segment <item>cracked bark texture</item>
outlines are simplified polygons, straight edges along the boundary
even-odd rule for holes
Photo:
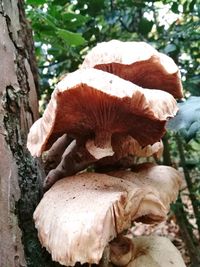
[[[33,212],[40,198],[41,178],[41,174],[39,162],[33,160],[26,148],[26,139],[27,133],[34,120],[38,119],[38,109],[37,92],[38,86],[36,65],[33,51],[34,49],[32,38],[32,33],[26,22],[24,13],[22,0],[0,0],[0,267],[47,266],[41,259],[44,253],[39,245],[32,218]]]

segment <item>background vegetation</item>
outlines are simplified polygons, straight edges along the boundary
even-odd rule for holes
[[[26,0],[26,7],[27,16],[33,30],[37,62],[39,69],[41,113],[49,98],[55,84],[63,74],[76,70],[83,59],[88,50],[99,42],[115,39],[133,41],[146,41],[162,52],[173,58],[178,65],[181,71],[185,97],[196,96],[179,105],[182,111],[177,122],[169,126],[169,132],[164,138],[165,149],[162,163],[166,165],[172,165],[184,172],[186,181],[185,189],[180,192],[180,196],[177,202],[172,208],[176,216],[176,220],[180,227],[180,231],[185,242],[191,259],[191,266],[200,266],[200,247],[199,242],[200,228],[200,138],[198,133],[200,128],[200,87],[200,74],[199,70],[200,56],[199,52],[200,42],[200,32],[199,11],[200,6],[196,0],[165,0],[161,1],[123,0],[73,0],[69,1],[63,0]],[[193,212],[188,212],[188,206],[185,200],[185,195],[191,202]]]

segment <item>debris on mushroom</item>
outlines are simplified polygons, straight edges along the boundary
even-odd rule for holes
[[[87,54],[81,68],[89,68],[93,67],[101,70],[109,72],[118,76],[126,80],[128,80],[142,87],[147,88],[157,89],[166,91],[170,93],[176,98],[182,98],[183,96],[182,86],[179,68],[171,58],[164,54],[160,53],[150,45],[144,42],[124,42],[117,40],[110,40],[112,41],[100,43],[95,47]]]
[[[170,204],[176,200],[179,191],[181,186],[182,178],[179,172],[175,169],[171,167],[167,166],[157,165],[147,163],[149,164],[141,164],[138,169],[133,172],[129,171],[113,171],[109,173],[112,176],[120,178],[129,181],[133,183],[139,187],[145,192],[145,196],[140,205],[137,212],[132,219],[145,223],[152,223],[156,221],[163,221],[166,217],[170,207]]]
[[[82,69],[68,75],[58,84],[44,113],[42,118],[35,122],[31,128],[29,133],[27,146],[33,156],[40,156],[42,152],[46,150],[60,137],[66,133],[77,141],[82,140],[94,140],[94,146],[107,150],[109,154],[113,152],[111,142],[115,135],[118,136],[126,134],[131,136],[142,146],[146,146],[154,143],[161,139],[165,131],[165,125],[167,120],[175,115],[178,109],[174,98],[166,92],[157,90],[144,89],[120,78],[112,74],[95,69]]]
[[[85,263],[99,263],[106,245],[121,232],[129,228],[134,220],[144,221],[153,222],[159,222],[165,219],[169,208],[170,201],[173,201],[178,193],[180,178],[177,172],[170,167],[158,166],[148,166],[146,172],[139,173],[127,172],[114,172],[113,176],[104,174],[92,173],[83,173],[65,178],[55,183],[45,194],[34,213],[34,218],[39,238],[42,244],[52,255],[52,259],[66,266],[73,266],[76,262]],[[162,193],[160,189],[162,183]]]
[[[186,267],[186,266],[182,258],[180,253],[170,240],[165,237],[153,236],[147,236],[132,238],[124,236],[120,236],[110,242],[110,260],[115,266],[138,267],[171,267],[169,266],[176,267]]]

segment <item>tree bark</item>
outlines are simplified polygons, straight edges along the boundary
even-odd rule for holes
[[[39,163],[31,157],[26,148],[26,139],[27,133],[34,120],[38,118],[37,83],[37,73],[33,50],[32,34],[26,22],[24,13],[22,0],[0,0],[0,267],[44,266],[41,260],[41,255],[42,251],[37,240],[37,236],[32,219],[33,212],[40,198],[41,173]]]

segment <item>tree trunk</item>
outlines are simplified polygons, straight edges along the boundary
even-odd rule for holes
[[[0,267],[45,266],[41,260],[41,253],[43,253],[38,243],[37,236],[32,219],[32,215],[40,197],[41,172],[39,167],[39,163],[31,157],[26,148],[26,138],[28,131],[34,120],[38,118],[37,83],[37,74],[33,50],[32,34],[28,27],[25,19],[22,0],[0,0]]]

